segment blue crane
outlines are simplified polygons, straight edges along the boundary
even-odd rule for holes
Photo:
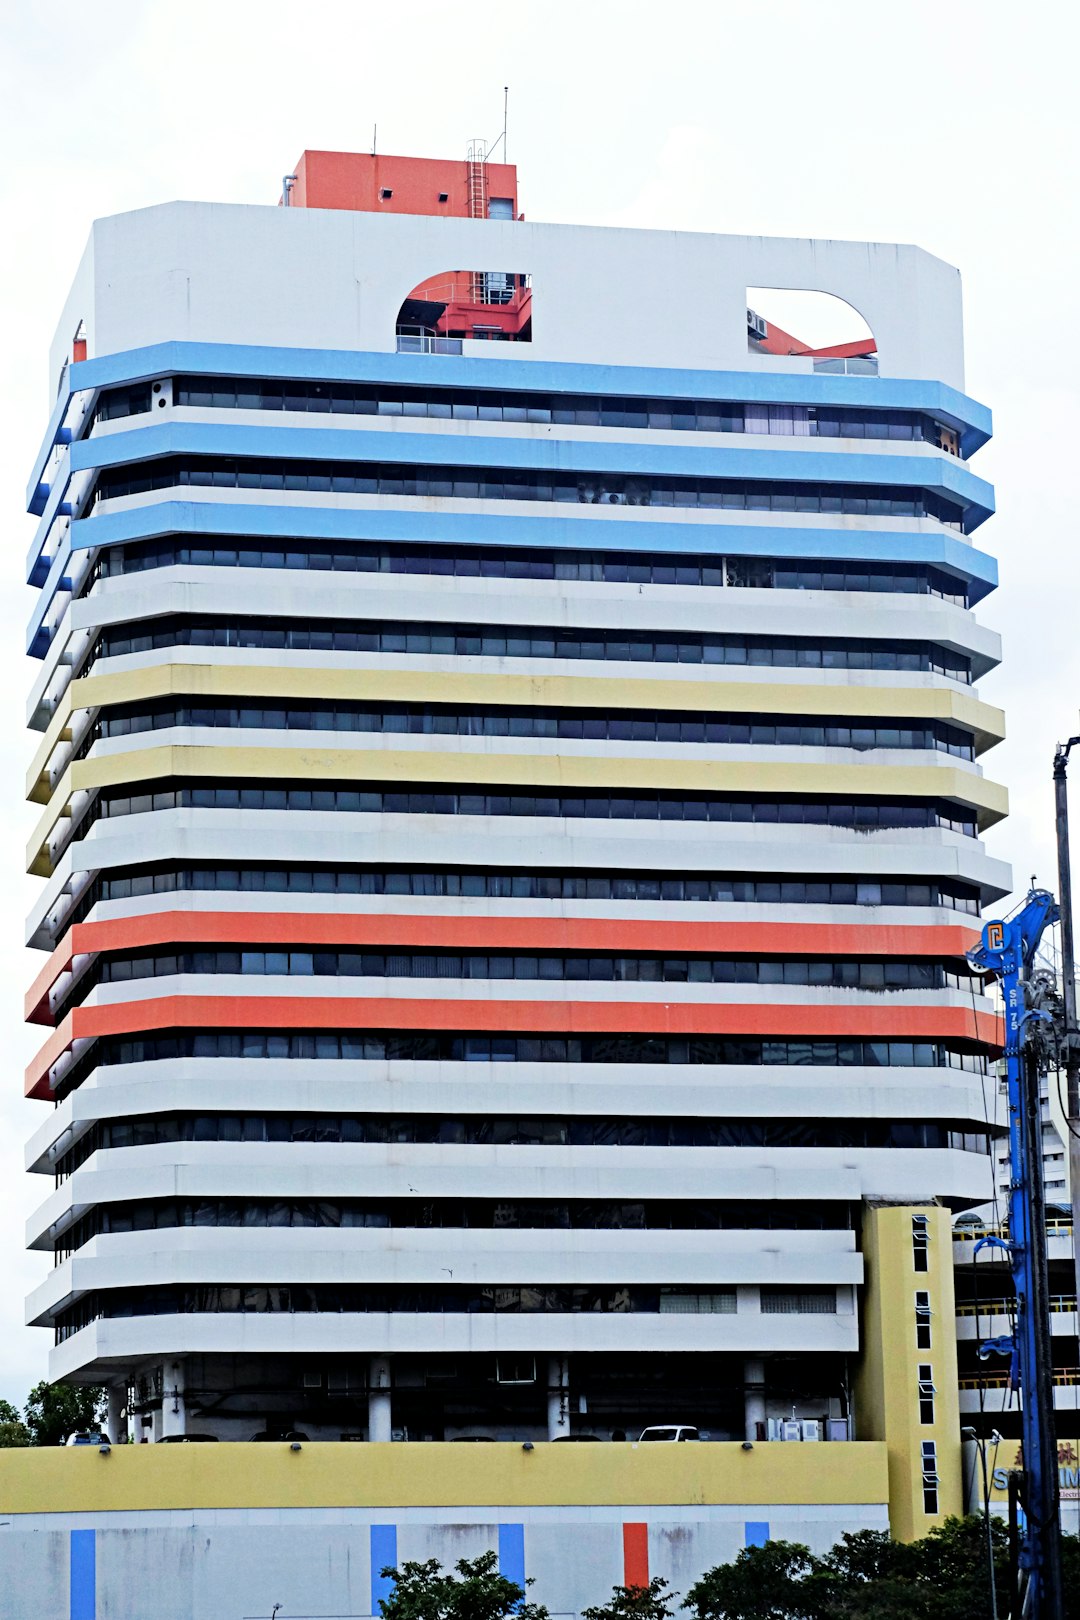
[[[967,953],[970,966],[999,980],[1003,996],[1010,1152],[1009,1237],[987,1236],[977,1245],[1003,1248],[1009,1256],[1015,1292],[1015,1332],[1007,1338],[990,1340],[980,1347],[980,1354],[1005,1353],[1011,1357],[1013,1387],[1021,1391],[1025,1510],[1019,1558],[1024,1620],[1063,1620],[1057,1449],[1054,1417],[1039,1078],[1050,1067],[1055,1045],[1055,1013],[1061,1014],[1051,976],[1036,969],[1036,954],[1045,929],[1060,918],[1057,903],[1049,891],[1032,888],[1022,906],[1007,919],[985,923],[980,944]]]

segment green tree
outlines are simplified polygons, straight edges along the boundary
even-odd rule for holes
[[[25,1406],[25,1423],[32,1446],[62,1445],[72,1431],[100,1427],[105,1403],[104,1386],[75,1386],[62,1383],[52,1384],[42,1381],[31,1390]]]
[[[24,1447],[30,1445],[30,1435],[16,1408],[6,1401],[0,1399],[0,1448]]]
[[[670,1620],[676,1594],[669,1593],[668,1584],[663,1578],[656,1577],[646,1586],[614,1586],[611,1599],[606,1604],[582,1610],[582,1620]]]
[[[689,1591],[682,1607],[694,1610],[698,1620],[813,1620],[819,1598],[811,1577],[817,1577],[821,1567],[805,1545],[778,1540],[741,1550],[733,1563],[718,1566],[705,1573]]]
[[[457,1575],[444,1571],[436,1558],[421,1562],[405,1562],[400,1569],[390,1566],[383,1568],[381,1574],[395,1583],[390,1597],[378,1601],[383,1620],[504,1620],[513,1613],[519,1620],[549,1620],[548,1610],[542,1605],[525,1602],[526,1592],[522,1586],[499,1573],[497,1554],[489,1550],[474,1560],[462,1559],[455,1566]]]
[[[928,1614],[928,1594],[917,1578],[917,1571],[910,1546],[893,1540],[887,1532],[865,1530],[844,1534],[820,1563],[808,1582],[813,1591],[810,1611],[817,1620],[923,1620]]]
[[[924,1588],[927,1600],[926,1614],[933,1620],[990,1620],[991,1612],[985,1517],[979,1514],[962,1518],[950,1517],[909,1548],[917,1580]],[[1008,1532],[1002,1519],[991,1515],[990,1523],[999,1611],[1007,1611],[1008,1585]]]

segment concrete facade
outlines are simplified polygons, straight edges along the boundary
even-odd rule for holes
[[[1005,721],[977,692],[1001,645],[973,611],[997,583],[994,561],[974,540],[994,501],[970,460],[990,434],[989,412],[964,394],[958,273],[914,247],[604,230],[302,204],[307,180],[284,209],[175,203],[96,223],[50,355],[51,420],[30,484],[30,798],[40,809],[26,864],[43,882],[26,937],[43,956],[25,1005],[43,1040],[24,1081],[39,1116],[26,1155],[44,1190],[26,1239],[55,1262],[28,1302],[28,1320],[53,1332],[50,1376],[108,1385],[112,1446],[11,1497],[11,1545],[41,1570],[67,1546],[73,1578],[25,1576],[61,1612],[90,1579],[109,1615],[172,1570],[178,1615],[374,1612],[373,1554],[458,1556],[491,1545],[538,1577],[534,1595],[567,1615],[646,1568],[680,1583],[768,1534],[825,1546],[859,1524],[916,1536],[961,1504],[947,1217],[988,1198],[999,1101],[986,1067],[999,1033],[993,1005],[964,963],[981,908],[1012,888],[981,836],[1007,813],[1006,793],[983,769]],[[858,309],[874,336],[853,355],[764,340],[746,301],[749,287],[821,289]],[[475,1483],[483,1459],[548,1479],[532,1498]],[[709,1445],[630,1448],[642,1428],[695,1424]],[[288,1573],[318,1545],[325,1574],[302,1590]],[[425,1455],[459,1485],[417,1495]],[[706,327],[672,285],[711,289]],[[939,1319],[930,1348],[919,1339],[923,1291]],[[254,1437],[272,1495],[250,1495]],[[910,1286],[930,1223],[932,1280]],[[361,1508],[353,1471],[383,1481]],[[295,1501],[300,1469],[322,1485]]]

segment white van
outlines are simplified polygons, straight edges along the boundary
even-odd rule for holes
[[[701,1436],[697,1427],[682,1425],[647,1426],[639,1436],[639,1442],[670,1442],[699,1441]]]

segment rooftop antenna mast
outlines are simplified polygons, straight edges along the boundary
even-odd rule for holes
[[[377,122],[373,124],[373,132],[371,154],[374,158],[376,154],[377,148]]]
[[[501,134],[485,153],[485,161],[490,161],[495,153],[501,145],[503,149],[502,154],[502,162],[507,163],[507,137],[508,115],[508,86],[504,85],[504,116]]]

